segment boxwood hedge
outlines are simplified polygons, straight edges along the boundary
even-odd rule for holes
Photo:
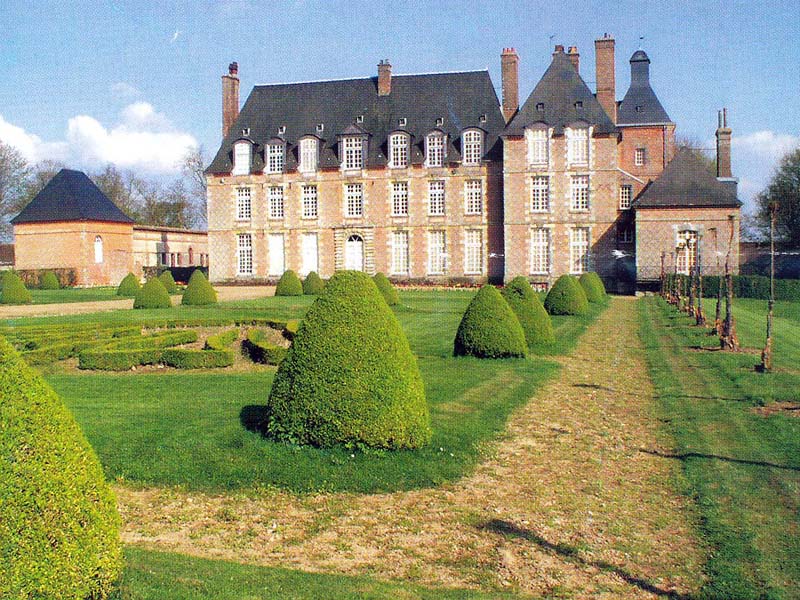
[[[119,350],[93,350],[80,353],[78,367],[82,369],[121,371],[129,370],[135,366],[158,364],[161,360],[164,348],[149,348],[147,349]]]
[[[339,271],[327,283],[325,291],[308,310],[285,360],[280,364],[268,399],[266,433],[279,440],[325,447],[340,445],[395,449],[420,447],[429,441],[431,434],[429,413],[418,365],[399,322],[368,275],[354,271]]]
[[[303,294],[308,295],[320,295],[324,290],[325,285],[324,282],[314,270],[308,273],[302,285],[303,289]]]
[[[603,303],[606,299],[606,291],[602,280],[596,272],[586,272],[581,275],[578,280],[586,295],[587,299],[590,303]]]
[[[203,350],[179,348],[168,348],[163,351],[161,358],[161,363],[175,368],[188,369],[228,367],[232,365],[234,361],[234,351],[228,348],[217,350]]]
[[[574,277],[569,275],[561,275],[549,291],[545,299],[544,306],[547,311],[550,315],[584,315],[588,310],[588,300],[582,287]]]
[[[60,283],[56,275],[51,271],[47,271],[42,274],[39,284],[40,289],[45,290],[56,290],[61,288]]]
[[[172,275],[171,271],[165,270],[157,277],[162,283],[169,294],[174,294],[178,292],[178,287]]]
[[[520,276],[511,280],[504,288],[501,293],[504,298],[516,315],[522,327],[527,342],[529,346],[554,342],[555,338],[551,319],[541,302],[538,296],[533,290],[527,278]]]
[[[123,563],[119,533],[120,522],[113,493],[105,481],[101,465],[71,414],[51,388],[28,366],[5,340],[0,340],[0,467],[0,597],[12,599],[33,598],[73,599],[108,598],[122,571]]]
[[[288,270],[283,273],[276,286],[275,296],[299,296],[303,295],[303,286],[297,274],[292,270]]]
[[[474,356],[480,358],[505,358],[526,356],[527,346],[524,333],[519,321],[514,312],[495,287],[491,285],[485,285],[478,292],[468,306],[459,325],[454,342],[454,356]]]
[[[265,334],[261,331],[256,329],[252,329],[248,331],[246,338],[242,342],[242,351],[254,362],[263,364],[278,365],[285,359],[289,349],[272,343],[267,340]]]
[[[145,283],[136,294],[133,307],[135,309],[168,308],[172,306],[169,294],[164,285],[159,278],[153,278]]]
[[[135,296],[141,287],[139,279],[132,273],[128,273],[122,280],[119,285],[116,293],[120,296]]]
[[[379,272],[372,277],[376,285],[389,306],[393,306],[399,304],[399,295],[396,289],[386,276],[383,273]]]
[[[217,296],[216,292],[210,283],[206,278],[202,271],[196,269],[192,274],[182,298],[182,305],[208,305],[217,303]]]
[[[0,303],[5,304],[24,304],[32,302],[32,297],[29,291],[26,287],[24,283],[14,271],[7,271],[3,276],[3,281],[2,290],[0,290]]]
[[[215,350],[220,350],[228,348],[239,336],[239,329],[237,328],[209,336],[208,337],[205,342],[204,349]]]

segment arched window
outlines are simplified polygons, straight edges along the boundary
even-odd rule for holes
[[[548,164],[548,131],[546,127],[534,127],[526,130],[526,135],[528,150],[528,162],[530,165],[545,166]]]
[[[362,237],[354,234],[348,237],[345,247],[345,269],[350,270],[363,271],[364,266],[363,247],[364,242]]]
[[[103,262],[103,242],[101,236],[96,236],[94,243],[94,249],[95,263],[99,264]]]
[[[566,130],[568,146],[568,165],[588,165],[589,159],[589,128],[585,126],[573,126]]]
[[[251,170],[251,144],[245,140],[234,144],[234,155],[232,175],[236,175],[249,174]]]
[[[188,256],[189,266],[194,265],[194,257],[193,248],[189,246],[188,251]]]
[[[426,136],[426,166],[431,167],[442,167],[444,160],[444,142],[445,138],[443,132],[435,131]]]
[[[389,136],[389,164],[390,168],[407,168],[409,155],[409,138],[407,134],[403,133],[395,133]]]
[[[280,173],[284,171],[285,155],[285,145],[282,143],[269,143],[266,148],[266,171],[269,173]]]
[[[468,130],[462,134],[462,161],[463,165],[479,165],[483,154],[483,135],[481,131],[477,130]]]
[[[299,147],[300,151],[299,171],[306,173],[314,172],[317,170],[318,154],[318,143],[317,139],[310,137],[301,139]]]

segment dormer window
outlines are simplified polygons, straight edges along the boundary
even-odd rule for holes
[[[316,125],[316,132],[318,133],[322,133],[324,130],[324,124],[320,123]]]
[[[284,135],[286,131],[286,127],[284,126],[279,126],[278,129],[278,135]]]
[[[437,127],[440,127],[444,125],[444,118],[440,117],[438,117],[437,119],[436,117],[436,122],[435,122]]]
[[[479,122],[482,123],[486,123],[487,121],[487,115],[485,114],[481,114],[479,118]]]
[[[345,170],[349,170],[362,169],[364,162],[363,156],[364,150],[364,139],[360,136],[344,136],[341,140],[343,151],[342,165]]]
[[[285,161],[284,157],[285,151],[285,146],[280,143],[272,143],[267,145],[266,150],[266,171],[269,173],[282,173],[284,169],[284,165]]]
[[[356,118],[356,123],[361,124],[364,122],[364,115],[358,115]]]
[[[317,171],[318,159],[318,140],[312,137],[308,137],[300,140],[299,148],[300,152],[298,170],[304,173],[311,173]]]
[[[536,104],[536,110],[539,112],[544,112],[544,103],[540,103],[542,102]]]
[[[481,131],[477,130],[470,130],[463,133],[462,138],[462,164],[466,166],[472,166],[480,164],[483,153],[483,135]]]
[[[389,168],[407,168],[408,164],[409,148],[409,138],[407,134],[403,133],[395,133],[390,135],[389,140]]]
[[[577,109],[583,109],[583,102],[581,101],[577,101],[574,103],[574,107]]]
[[[444,155],[445,137],[443,133],[439,132],[434,132],[426,136],[426,167],[442,167],[444,163]]]
[[[251,173],[251,144],[245,141],[241,141],[234,144],[232,175],[243,175]]]
[[[544,127],[538,127],[526,130],[526,135],[528,147],[528,162],[530,165],[545,166],[549,163],[548,142],[548,130]]]
[[[243,128],[241,131],[242,136],[249,136],[250,134],[250,129],[249,127],[247,128]]]
[[[568,146],[568,165],[588,165],[589,147],[589,132],[588,127],[582,126],[569,128],[566,131]]]
[[[405,127],[407,124],[407,118],[403,117],[398,120],[398,126],[401,127]]]

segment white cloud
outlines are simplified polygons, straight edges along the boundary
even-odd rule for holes
[[[178,39],[182,33],[182,31],[180,30],[175,30],[170,43],[175,43]]]
[[[190,134],[176,131],[164,114],[157,112],[151,104],[144,102],[137,102],[127,106],[122,110],[119,123],[109,129],[92,116],[79,115],[69,119],[64,141],[44,142],[37,136],[7,122],[0,115],[0,139],[19,149],[22,154],[32,162],[48,159],[60,161],[70,166],[89,169],[99,169],[109,162],[119,167],[159,174],[170,174],[176,172],[182,159],[189,149],[197,146],[197,140]]]
[[[732,140],[732,173],[739,178],[738,196],[744,203],[744,212],[752,212],[755,207],[755,198],[768,184],[771,177],[783,156],[788,152],[800,146],[800,136],[768,130],[762,130],[737,136],[735,131]]]
[[[788,152],[800,146],[800,136],[796,136],[791,134],[779,133],[767,130],[762,130],[740,136],[733,136],[732,141],[732,145],[734,149],[757,156],[770,161],[775,164]]]
[[[141,91],[134,86],[125,82],[117,82],[111,86],[111,91],[121,99],[130,99],[135,98],[141,95]]]

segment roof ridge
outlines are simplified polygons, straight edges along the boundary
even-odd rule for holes
[[[343,78],[319,79],[300,81],[279,82],[271,83],[258,83],[252,87],[269,87],[285,85],[298,85],[314,83],[332,83],[354,81],[363,81],[376,79],[378,75],[366,76]],[[482,69],[457,70],[447,71],[437,71],[413,73],[400,73],[392,74],[392,78],[404,77],[428,76],[478,73],[489,73],[489,68]]]

